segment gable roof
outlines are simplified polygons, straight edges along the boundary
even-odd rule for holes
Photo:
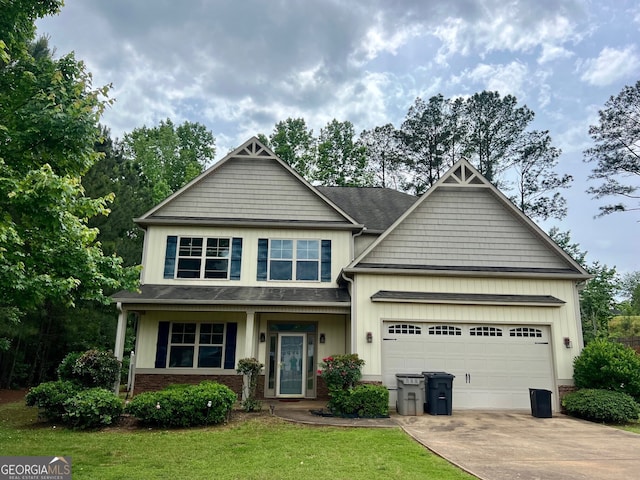
[[[352,271],[388,272],[392,271],[408,273],[428,272],[440,274],[497,275],[543,275],[554,277],[589,278],[588,273],[494,186],[483,177],[465,158],[457,163],[345,269],[346,274]]]
[[[335,187],[319,186],[315,188],[365,227],[369,233],[381,233],[390,226],[417,200],[415,196],[388,188],[374,187]]]
[[[284,227],[293,225],[309,228],[326,228],[360,230],[362,226],[317,190],[257,139],[253,137],[193,180],[140,217],[135,221],[142,226],[151,224],[266,225],[273,227]]]

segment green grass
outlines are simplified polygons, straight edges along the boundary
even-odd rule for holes
[[[234,416],[229,424],[215,427],[178,430],[162,430],[122,427],[89,432],[74,431],[37,422],[37,412],[18,403],[0,405],[0,452],[5,456],[21,455],[36,456],[72,456],[73,479],[165,479],[170,478],[209,479],[366,479],[379,478],[469,480],[474,478],[434,455],[408,437],[401,429],[346,428],[305,426],[289,423],[267,414]]]

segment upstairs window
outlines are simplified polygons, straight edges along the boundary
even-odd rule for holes
[[[282,280],[319,281],[320,263],[320,241],[316,240],[287,240],[275,239],[270,241],[269,258],[269,280]]]
[[[168,236],[167,241],[167,249],[165,260],[164,278],[199,279],[224,279],[239,280],[240,276],[242,249],[242,238],[210,237],[186,237]]]

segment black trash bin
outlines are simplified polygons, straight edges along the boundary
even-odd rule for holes
[[[422,372],[425,377],[426,399],[426,412],[432,415],[452,415],[452,384],[455,376],[445,372]]]
[[[552,416],[551,391],[542,389],[536,389],[530,388],[529,390],[532,416],[539,418],[551,418]]]

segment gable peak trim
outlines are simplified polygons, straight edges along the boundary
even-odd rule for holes
[[[252,137],[252,138],[233,152],[233,156],[243,157],[264,158],[276,158],[273,152],[260,142],[256,137]]]

